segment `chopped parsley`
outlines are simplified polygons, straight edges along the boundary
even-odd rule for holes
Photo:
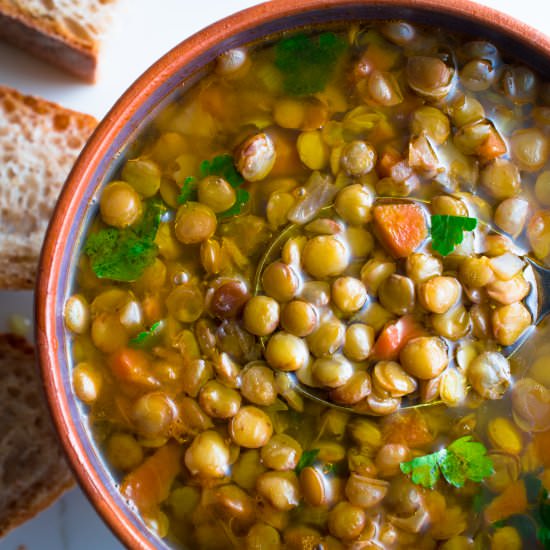
[[[537,533],[537,538],[541,544],[542,544],[545,549],[550,549],[550,528],[546,527],[547,526],[543,526],[538,528]]]
[[[312,37],[302,33],[281,40],[276,46],[276,52],[275,65],[283,74],[284,89],[288,94],[300,96],[307,95],[322,91],[332,76],[337,63],[347,48],[346,41],[332,32],[326,32]]]
[[[456,246],[462,243],[464,238],[464,231],[473,231],[477,226],[477,219],[463,216],[439,215],[431,215],[431,228],[432,248],[445,257],[452,252]]]
[[[250,195],[248,191],[240,187],[236,189],[236,201],[234,205],[229,209],[217,215],[221,218],[225,218],[239,214],[242,210],[243,206],[249,201]]]
[[[200,177],[201,179],[210,175],[220,176],[234,188],[236,192],[236,202],[231,208],[217,215],[221,218],[227,218],[241,213],[243,206],[250,200],[250,195],[248,191],[241,187],[245,180],[237,170],[234,164],[233,157],[228,154],[215,156],[212,160],[205,160],[200,163]],[[190,175],[183,182],[178,199],[178,204],[183,204],[190,200],[197,200],[198,179]]]
[[[240,173],[236,169],[232,155],[226,154],[224,155],[219,155],[215,157],[210,161],[206,160],[202,161],[200,165],[200,174],[201,178],[211,175],[214,175],[222,177],[235,189],[244,183],[244,180]]]
[[[321,449],[311,449],[313,450],[304,451],[301,456],[299,461],[295,469],[295,474],[299,475],[303,469],[313,465]]]
[[[139,278],[147,267],[153,263],[157,255],[157,246],[154,241],[160,224],[161,216],[164,210],[161,202],[157,200],[151,200],[146,203],[145,211],[140,222],[133,226],[124,229],[108,228],[102,230],[89,236],[84,247],[84,252],[90,259],[92,269],[97,277],[119,281],[130,282]]]
[[[143,331],[138,334],[130,340],[130,345],[133,347],[145,347],[149,345],[155,338],[159,334],[162,324],[160,320],[152,324],[149,330]]]
[[[409,462],[405,462],[400,465],[401,471],[406,474],[410,474],[413,482],[427,488],[433,488],[441,474],[448,483],[456,487],[462,487],[467,480],[478,482],[482,481],[494,473],[493,463],[486,454],[487,450],[482,443],[472,441],[471,435],[456,440],[446,448],[431,454],[415,458]]]
[[[178,204],[183,204],[190,200],[196,200],[197,196],[197,182],[195,177],[189,175],[184,181],[182,186],[177,200]]]
[[[543,489],[541,497],[539,501],[537,510],[536,511],[536,515],[538,522],[538,526],[536,534],[537,538],[545,549],[550,549],[550,500],[548,490]]]

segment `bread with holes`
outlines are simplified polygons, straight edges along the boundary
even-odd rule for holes
[[[9,334],[0,334],[0,436],[0,536],[34,516],[49,505],[75,483],[54,430],[47,407],[35,359],[34,349],[24,338]]]
[[[95,77],[101,38],[111,18],[114,0],[0,0],[0,38],[5,40],[89,82],[93,82]]]
[[[25,96],[14,90],[0,86],[0,289],[29,289],[34,286],[40,250],[49,219],[62,186],[83,146],[97,124],[93,117],[69,110],[50,102],[35,97]]]

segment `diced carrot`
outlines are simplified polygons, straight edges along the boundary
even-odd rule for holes
[[[390,177],[392,168],[395,164],[402,160],[402,156],[396,149],[392,147],[388,147],[381,155],[376,167],[379,177]]]
[[[175,478],[181,469],[181,447],[175,443],[170,443],[160,448],[133,471],[129,473],[123,481],[121,488],[121,493],[135,504],[142,514],[153,511],[156,507],[168,497],[171,486]]]
[[[391,255],[396,258],[403,258],[408,256],[417,248],[418,248],[426,237],[428,232],[425,216],[421,208],[416,204],[406,204],[384,204],[375,206],[373,210],[373,219],[374,229],[378,238]]]
[[[292,131],[274,127],[266,128],[266,133],[273,141],[277,153],[275,162],[270,173],[270,177],[284,177],[300,175],[305,173],[305,167],[302,163],[298,154],[296,144],[296,133]]]
[[[388,443],[405,445],[411,448],[419,448],[433,442],[434,436],[430,431],[424,415],[415,409],[410,411],[403,411],[390,415],[382,420],[382,430],[384,441]]]
[[[157,321],[163,317],[164,309],[164,301],[161,297],[159,293],[147,293],[144,297],[142,301],[142,308],[144,316],[144,320],[146,324],[150,325]]]
[[[486,159],[492,159],[501,156],[507,152],[507,148],[505,143],[501,137],[496,130],[490,132],[487,138],[483,144],[478,147],[477,154],[482,157]]]
[[[404,346],[412,339],[418,337],[428,334],[415,319],[413,315],[405,315],[396,321],[392,321],[385,326],[380,333],[374,345],[372,353],[372,358],[378,360],[396,360]]]
[[[503,520],[512,515],[524,513],[528,506],[527,496],[525,486],[523,480],[517,480],[511,484],[499,495],[495,497],[485,510],[484,515],[485,519],[488,523],[492,523]]]
[[[111,371],[118,380],[124,382],[141,386],[156,386],[157,382],[150,373],[151,362],[148,354],[143,350],[126,347],[117,351],[110,356],[108,362]]]

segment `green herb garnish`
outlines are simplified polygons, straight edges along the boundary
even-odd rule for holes
[[[227,154],[225,155],[221,155],[214,157],[211,161],[205,160],[200,163],[200,174],[201,178],[211,175],[221,176],[235,189],[244,183],[244,179],[235,167],[233,157]]]
[[[538,540],[543,545],[545,549],[550,549],[550,500],[548,491],[544,488],[536,512],[536,518],[538,521],[538,526],[536,534]]]
[[[243,206],[249,201],[250,197],[249,192],[241,187],[245,180],[236,169],[232,155],[218,155],[209,161],[205,160],[200,163],[200,177],[203,178],[211,175],[220,176],[232,186],[236,191],[236,202],[231,208],[217,215],[221,218],[227,218],[239,214],[242,210]],[[181,205],[188,200],[192,200],[192,197],[196,191],[197,186],[196,179],[191,176],[185,179],[178,201]]]
[[[322,91],[332,76],[338,61],[347,48],[346,41],[332,32],[327,32],[314,36],[308,36],[304,34],[299,34],[283,39],[277,44],[275,66],[283,72],[285,92],[294,95],[307,95]]]
[[[249,192],[241,188],[236,188],[236,201],[234,205],[229,209],[217,215],[221,218],[226,218],[235,215],[239,214],[242,210],[243,206],[249,201],[250,197]]]
[[[158,321],[151,325],[150,330],[143,331],[138,334],[130,340],[130,345],[134,347],[143,347],[148,345],[158,334],[160,332],[159,329],[161,326],[161,321]]]
[[[189,200],[195,200],[197,193],[197,185],[196,178],[192,176],[188,176],[184,181],[182,186],[177,200],[178,204],[183,204]]]
[[[432,488],[438,480],[441,473],[448,483],[456,487],[462,487],[467,480],[480,482],[494,473],[492,460],[486,455],[487,450],[482,443],[472,441],[471,435],[456,440],[446,448],[431,454],[415,458],[408,462],[401,463],[400,468],[403,473],[410,474],[413,482],[422,486]]]
[[[550,528],[546,527],[547,526],[542,526],[537,529],[537,537],[538,541],[542,544],[545,549],[550,549]]]
[[[477,219],[463,216],[439,215],[431,215],[431,228],[432,248],[445,257],[452,252],[456,246],[463,242],[464,235],[464,231],[473,231],[477,226]]]
[[[439,466],[440,462],[446,457],[446,449],[427,455],[418,457],[408,462],[401,463],[400,466],[401,471],[406,474],[412,474],[411,477],[412,481],[416,484],[422,485],[424,487],[433,487],[439,478],[440,473]]]
[[[210,160],[205,160],[200,163],[200,175],[201,179],[210,175],[220,176],[226,180],[236,191],[236,202],[231,208],[219,214],[219,218],[225,218],[239,214],[242,210],[243,206],[249,201],[250,197],[249,192],[241,187],[245,180],[236,169],[232,155],[219,155]],[[183,204],[190,200],[196,200],[198,183],[196,177],[190,176],[184,179],[178,198],[178,204]]]
[[[154,241],[157,233],[164,208],[161,202],[157,200],[153,200],[146,203],[145,211],[140,222],[133,226],[123,229],[107,228],[88,236],[83,252],[89,256],[92,269],[97,277],[128,282],[134,281],[140,277],[147,266],[153,263],[157,255],[157,246]]]
[[[304,451],[301,456],[299,461],[295,469],[295,472],[298,476],[304,468],[308,467],[313,465],[321,449],[311,449],[313,450]]]

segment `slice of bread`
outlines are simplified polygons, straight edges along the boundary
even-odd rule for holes
[[[0,289],[31,289],[34,285],[38,260],[43,238],[52,211],[61,188],[80,151],[97,124],[93,117],[72,111],[41,99],[23,95],[14,90],[0,86]]]
[[[0,38],[5,40],[89,82],[93,82],[95,78],[100,39],[111,16],[113,0],[0,0]]]
[[[32,517],[45,508],[66,490],[73,485],[74,481],[57,438],[50,418],[37,369],[33,347],[24,338],[9,334],[0,334],[0,424],[1,428],[0,433],[0,536]]]

